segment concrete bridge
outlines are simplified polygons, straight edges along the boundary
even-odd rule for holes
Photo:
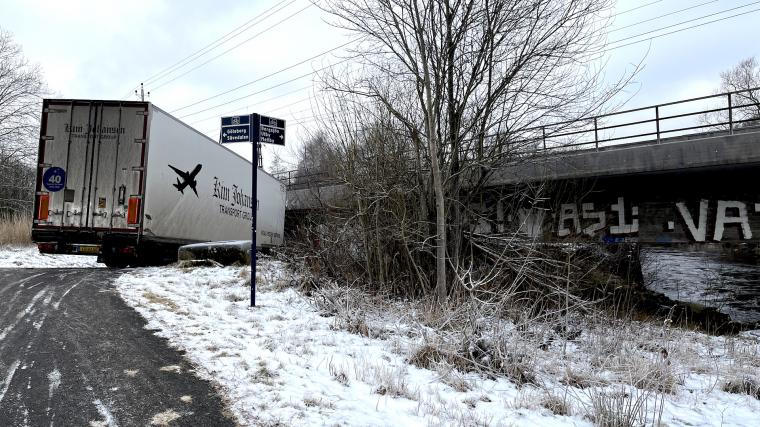
[[[485,186],[481,204],[473,208],[483,213],[475,229],[483,233],[498,233],[517,228],[526,235],[549,240],[585,239],[614,242],[681,243],[740,242],[757,243],[760,239],[760,121],[760,105],[747,101],[749,91],[740,91],[667,103],[536,128],[537,133],[535,154],[520,161],[506,164],[493,172]],[[329,179],[299,180],[289,175],[288,210],[319,209],[327,205],[338,204],[348,195],[346,187]],[[514,187],[537,182],[548,183],[545,195],[550,196],[539,204],[515,206],[504,194],[513,193]]]

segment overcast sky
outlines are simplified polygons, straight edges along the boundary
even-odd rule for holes
[[[288,120],[288,145],[296,147],[304,134],[304,126],[314,125],[308,97],[313,93],[312,76],[300,77],[337,61],[340,49],[311,60],[307,60],[350,41],[348,35],[328,24],[330,18],[307,0],[213,1],[75,1],[22,1],[0,0],[0,27],[11,32],[29,60],[40,65],[51,90],[61,98],[136,99],[132,91],[144,80],[152,102],[216,140],[219,132],[219,116],[257,112]],[[611,13],[616,15],[607,37],[614,47],[722,18],[728,19],[611,50],[607,54],[607,76],[611,80],[643,59],[644,67],[629,90],[635,95],[625,107],[635,107],[710,94],[718,87],[719,73],[747,57],[760,54],[760,0],[619,0]],[[167,74],[158,74],[242,25],[246,25],[224,43]],[[265,165],[271,161],[272,151],[281,150],[284,158],[290,158],[285,149],[266,147],[264,153]],[[254,83],[197,105],[189,105],[250,82]],[[302,64],[269,77],[264,77],[304,60]],[[250,156],[249,145],[234,148]],[[704,17],[678,26],[673,24]]]

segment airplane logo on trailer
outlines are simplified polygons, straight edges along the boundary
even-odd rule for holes
[[[184,172],[175,167],[171,165],[167,165],[179,176],[177,179],[177,183],[172,185],[181,193],[184,194],[184,189],[189,186],[193,191],[198,198],[198,194],[196,188],[197,182],[195,178],[203,166],[201,164],[197,164],[197,165],[192,172]],[[182,178],[182,182],[180,182],[180,178]]]

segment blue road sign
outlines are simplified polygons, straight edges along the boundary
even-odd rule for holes
[[[229,143],[248,142],[251,142],[250,125],[248,124],[240,124],[242,125],[230,126],[223,126],[221,129],[221,144]]]
[[[57,167],[52,167],[47,169],[43,176],[43,185],[48,191],[55,192],[62,190],[64,188],[66,180],[66,174],[63,168]]]
[[[270,117],[257,114],[253,114],[252,132],[253,136],[258,142],[285,146],[285,120]]]

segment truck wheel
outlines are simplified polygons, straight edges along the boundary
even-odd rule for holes
[[[110,268],[126,268],[128,265],[128,259],[123,257],[115,256],[108,256],[103,258],[103,261],[106,266]]]

